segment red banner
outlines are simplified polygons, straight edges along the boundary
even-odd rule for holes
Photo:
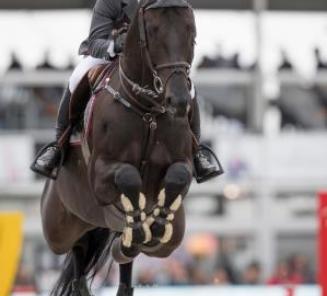
[[[322,290],[322,296],[327,296],[327,192],[323,192],[319,194],[319,260],[320,264],[319,279]]]

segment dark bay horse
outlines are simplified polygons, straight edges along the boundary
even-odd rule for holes
[[[124,53],[120,58],[119,67],[97,95],[92,124],[92,132],[86,141],[90,152],[87,158],[82,148],[71,148],[65,162],[56,181],[50,180],[46,183],[42,198],[41,208],[44,234],[51,249],[58,254],[68,254],[63,272],[53,292],[54,295],[90,295],[86,282],[86,277],[94,275],[110,255],[120,264],[120,286],[117,296],[132,296],[133,292],[131,281],[133,260],[141,253],[155,257],[167,257],[181,244],[185,229],[185,216],[182,202],[188,191],[192,180],[192,150],[194,146],[194,138],[190,128],[193,106],[190,91],[189,69],[193,59],[196,29],[193,11],[185,0],[150,0],[140,2],[137,14],[131,24],[128,32]]]

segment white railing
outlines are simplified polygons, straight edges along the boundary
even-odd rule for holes
[[[138,296],[209,296],[220,296],[218,295],[227,296],[321,296],[321,289],[317,286],[282,287],[267,287],[256,286],[252,287],[248,286],[228,287],[210,287],[205,286],[201,287],[174,287],[140,288],[135,288],[135,294]],[[101,296],[116,295],[117,288],[110,288],[95,292],[94,290],[96,296]],[[37,296],[33,293],[15,293],[11,296]],[[47,294],[43,294],[42,296],[47,296]]]

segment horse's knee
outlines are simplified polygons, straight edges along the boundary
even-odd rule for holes
[[[115,183],[119,190],[125,195],[132,198],[138,198],[140,192],[142,187],[142,180],[139,172],[135,167],[131,165],[125,164],[120,167],[117,171],[115,175]]]
[[[164,248],[157,253],[155,257],[163,259],[166,258],[170,257],[172,254],[176,249],[177,248],[168,248],[166,247]]]
[[[57,255],[61,255],[66,253],[69,251],[70,247],[71,246],[67,244],[67,238],[64,237],[63,234],[58,231],[44,231],[44,235],[49,247],[50,247],[51,251]]]
[[[179,247],[180,243],[181,242],[177,242],[173,243],[171,242],[167,244],[160,244],[160,247],[156,247],[151,250],[152,249],[143,250],[142,252],[148,256],[151,257],[158,258],[162,258],[162,259],[170,257],[175,250]]]
[[[183,191],[186,191],[190,184],[192,180],[192,175],[191,168],[185,163],[183,163],[179,162],[181,163],[176,163],[171,166],[168,170],[164,180],[165,186],[166,194],[171,195],[177,195],[183,193]]]
[[[61,255],[66,254],[69,250],[69,248],[67,248],[61,244],[60,244],[47,240],[48,244],[49,247],[52,252],[56,255]]]
[[[169,257],[181,244],[184,238],[185,232],[185,214],[184,207],[181,207],[176,214],[176,216],[173,222],[172,221],[173,227],[172,239],[165,243],[162,243],[158,244],[151,248],[152,247],[146,247],[141,251],[147,255],[152,257],[163,258]]]

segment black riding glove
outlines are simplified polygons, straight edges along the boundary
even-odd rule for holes
[[[120,54],[123,50],[124,48],[127,35],[127,33],[124,33],[117,35],[114,40],[114,50],[115,54]]]
[[[126,23],[124,23],[121,27],[121,28],[116,30],[116,29],[112,31],[112,34],[114,43],[114,47],[113,49],[115,54],[120,54],[123,50],[124,48],[127,35],[128,28],[128,24]]]

